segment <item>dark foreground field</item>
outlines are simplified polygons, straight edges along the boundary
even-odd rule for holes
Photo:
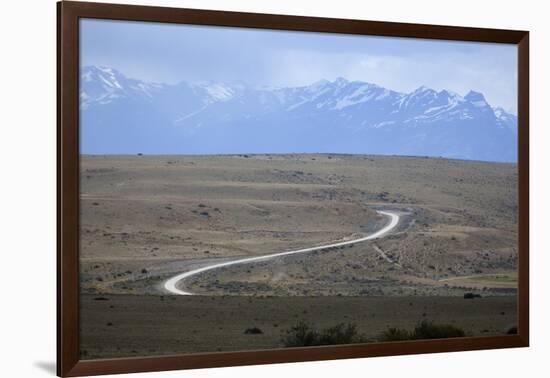
[[[425,319],[438,323],[447,323],[462,328],[467,335],[484,336],[505,334],[516,322],[516,298],[511,296],[487,297],[468,299],[457,297],[297,297],[271,297],[261,298],[230,296],[193,296],[189,297],[169,296],[108,295],[104,296],[84,295],[81,300],[81,354],[84,359],[168,354],[279,348],[283,346],[281,340],[284,331],[302,320],[320,328],[330,327],[340,323],[354,323],[369,341],[376,341],[382,332],[389,327],[411,329],[420,321]],[[258,334],[247,334],[245,329],[258,327],[264,333]]]

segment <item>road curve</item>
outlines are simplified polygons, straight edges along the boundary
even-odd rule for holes
[[[370,235],[361,238],[330,244],[295,250],[247,258],[241,258],[221,263],[216,263],[176,275],[164,282],[164,287],[169,293],[180,295],[194,295],[193,293],[178,289],[177,284],[181,281],[198,274],[208,271],[233,265],[243,264],[260,261],[267,260],[278,257],[295,254],[311,252],[324,249],[349,245],[375,239],[382,237],[396,227],[399,221],[399,215],[390,211],[377,211],[377,213],[384,215],[390,218],[390,222],[380,230]]]

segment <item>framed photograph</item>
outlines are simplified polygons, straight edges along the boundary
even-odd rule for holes
[[[519,31],[106,4],[62,1],[58,8],[58,376],[74,376],[486,349],[529,346],[528,217],[529,34]]]

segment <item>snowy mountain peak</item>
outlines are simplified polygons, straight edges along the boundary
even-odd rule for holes
[[[342,77],[339,77],[335,79],[334,84],[336,84],[338,86],[344,86],[348,84],[349,82],[348,80]]]
[[[165,84],[154,84],[128,78],[115,70],[105,67],[86,67],[81,70],[80,91],[80,107],[82,111],[83,149],[86,153],[108,153],[107,144],[123,138],[138,138],[133,142],[136,147],[124,152],[181,153],[232,153],[236,151],[258,152],[269,151],[282,153],[295,151],[400,154],[502,161],[516,161],[517,117],[497,107],[491,109],[482,93],[471,91],[464,97],[444,89],[438,92],[424,85],[409,93],[400,93],[375,84],[338,78],[333,81],[321,80],[306,86],[284,87],[254,87],[244,84],[212,82]],[[163,146],[171,146],[170,150],[154,151],[149,148],[148,139],[165,138]]]
[[[444,97],[444,98],[448,98],[455,99],[464,100],[463,97],[456,93],[455,92],[444,89],[439,92],[438,91],[438,95]]]
[[[481,108],[485,111],[489,111],[491,109],[490,108],[483,94],[472,90],[470,90],[466,96],[464,98],[471,103],[477,108]]]
[[[482,101],[486,103],[486,101],[484,96],[482,93],[471,90],[463,97],[467,100],[471,102],[475,102]]]
[[[435,92],[434,90],[424,85],[422,85],[413,91],[414,94],[428,93]]]
[[[497,120],[497,123],[500,127],[508,129],[517,135],[517,116],[513,114],[506,112],[503,108],[499,107],[494,107],[492,109],[495,116]]]
[[[112,68],[100,66],[87,66],[82,68],[80,78],[80,91],[81,107],[85,109],[93,104],[103,105],[122,98],[141,98],[149,101],[155,93],[163,89],[165,85],[156,83],[148,83],[141,81],[127,78],[120,72]]]
[[[500,119],[508,119],[511,115],[506,112],[503,108],[499,107],[494,107],[493,110],[496,117]]]
[[[308,92],[313,93],[317,92],[330,83],[328,80],[324,79],[322,79],[308,86]]]
[[[86,82],[91,82],[95,80],[99,80],[102,84],[108,87],[122,89],[118,79],[122,75],[117,71],[111,68],[104,67],[100,66],[88,66],[83,68],[81,76],[82,80]]]
[[[107,103],[124,95],[124,79],[122,75],[112,68],[91,66],[83,67],[80,77],[81,85],[80,97],[82,106],[84,109],[94,102],[103,103]]]
[[[235,94],[235,90],[228,86],[221,84],[210,84],[204,87],[204,88],[208,93],[211,97],[213,101],[227,101],[231,99]]]

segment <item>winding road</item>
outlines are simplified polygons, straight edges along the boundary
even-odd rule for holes
[[[179,274],[168,279],[164,284],[164,288],[170,293],[180,295],[194,295],[193,293],[178,289],[177,284],[186,279],[192,276],[208,271],[224,267],[272,259],[278,257],[296,254],[305,253],[321,250],[334,247],[339,247],[358,243],[383,237],[397,226],[399,222],[399,215],[391,211],[380,211],[378,213],[389,217],[390,221],[386,226],[372,234],[361,238],[340,242],[301,249],[247,258],[240,258],[220,263],[215,263],[196,269]]]

